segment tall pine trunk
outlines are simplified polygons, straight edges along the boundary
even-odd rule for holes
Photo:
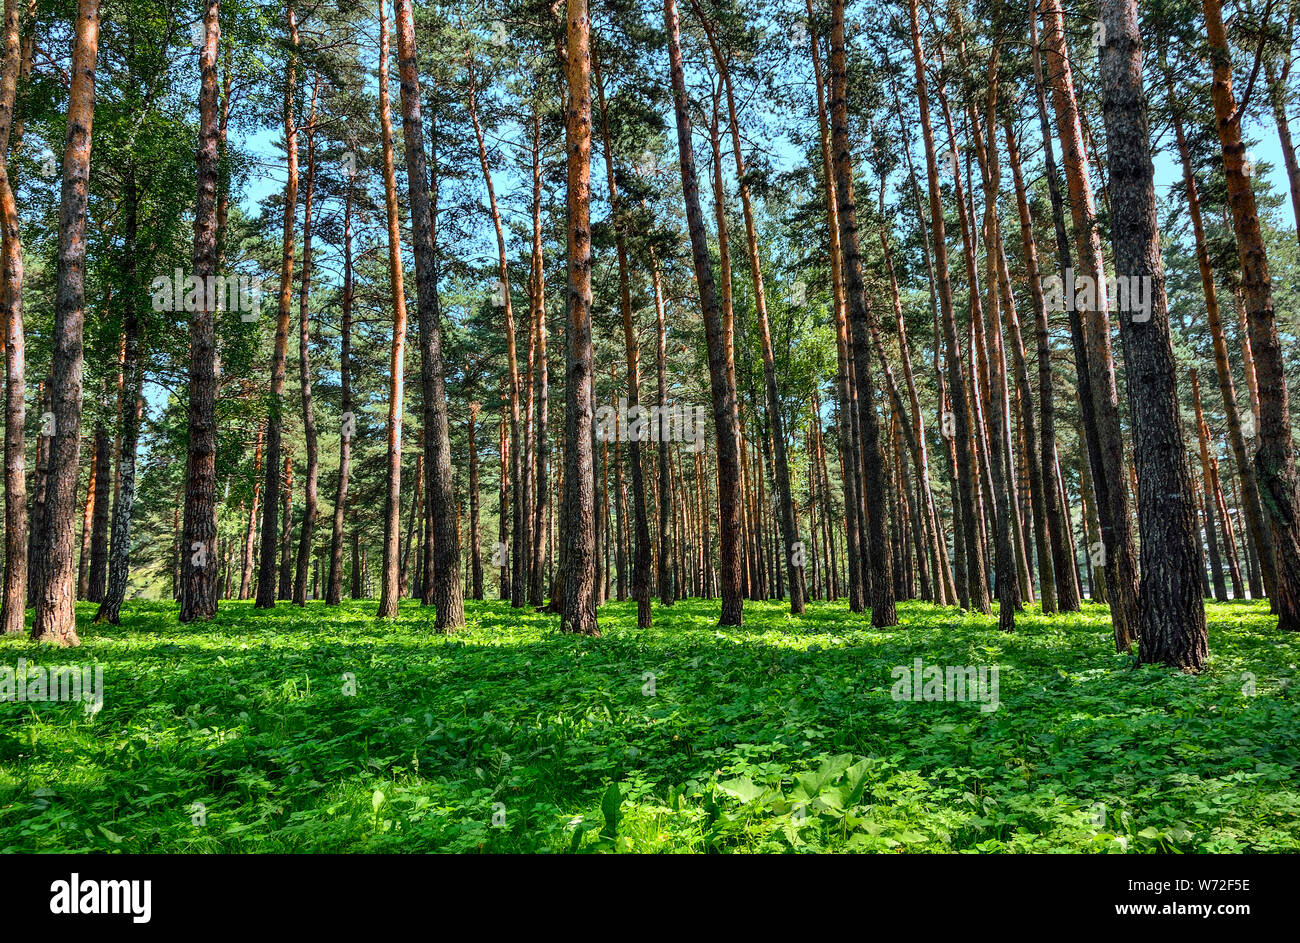
[[[426,575],[431,591],[421,598],[435,605],[435,629],[442,633],[452,632],[464,624],[463,590],[460,563],[460,544],[456,526],[456,505],[451,458],[443,363],[441,313],[438,307],[436,252],[433,233],[435,222],[430,200],[428,170],[425,157],[415,37],[411,0],[395,0],[398,54],[405,152],[407,161],[412,232],[416,267],[416,283],[422,369],[424,470],[426,498],[431,515],[433,554],[432,573]]]
[[[314,84],[307,124],[306,175],[302,261],[299,294],[299,373],[306,461],[304,489],[304,506],[297,552],[292,602],[300,606],[306,605],[308,570],[312,552],[312,541],[318,513],[318,492],[319,472],[318,441],[312,392],[310,360],[310,323],[309,300],[312,271],[313,208],[315,188],[315,134],[316,108],[321,78],[317,75]]]
[[[575,634],[598,635],[595,595],[597,545],[594,498],[593,358],[591,316],[591,279],[592,249],[590,225],[590,164],[592,128],[590,26],[587,0],[568,0],[566,8],[566,55],[565,72],[567,85],[566,132],[568,224],[567,245],[567,343],[565,477],[565,526],[564,593],[561,616],[561,630]]]
[[[1101,48],[1102,99],[1108,149],[1112,216],[1111,239],[1118,278],[1140,278],[1150,286],[1145,318],[1119,304],[1137,478],[1140,545],[1139,623],[1141,660],[1193,671],[1201,669],[1208,654],[1206,619],[1200,590],[1199,553],[1195,503],[1179,411],[1176,367],[1164,283],[1148,117],[1142,78],[1142,55],[1136,0],[1101,0],[1100,11],[1108,41]]]
[[[80,645],[75,616],[73,548],[75,508],[79,470],[84,350],[82,340],[85,311],[86,227],[99,29],[99,0],[78,0],[71,64],[59,218],[50,389],[53,430],[48,442],[47,481],[38,525],[42,534],[39,553],[31,559],[34,575],[32,638],[65,646]]]
[[[389,30],[387,8],[388,0],[379,0],[380,22],[379,107],[381,124],[390,285],[393,310],[393,332],[390,355],[390,372],[383,545],[380,600],[377,614],[379,618],[396,618],[400,597],[400,537],[402,434],[404,382],[404,359],[407,323],[407,315],[400,236],[400,220],[397,191],[389,86]]]
[[[669,41],[670,70],[683,189],[693,260],[706,334],[717,456],[719,502],[721,601],[720,625],[741,625],[743,614],[741,579],[741,465],[738,417],[734,376],[728,370],[729,335],[725,329],[716,291],[706,230],[699,197],[699,188],[692,146],[690,119],[679,33],[678,13],[675,0],[665,0],[665,23]]]
[[[28,529],[25,448],[25,339],[23,309],[24,262],[18,213],[12,184],[8,172],[9,136],[15,120],[16,91],[20,64],[20,30],[17,0],[4,0],[5,32],[3,70],[0,74],[0,324],[3,328],[5,368],[5,554],[3,600],[0,604],[0,634],[16,634],[24,632],[28,571],[27,543]]]
[[[286,146],[287,175],[284,200],[281,261],[277,319],[273,345],[266,440],[265,480],[262,494],[263,512],[255,608],[273,608],[277,598],[277,517],[280,512],[284,390],[295,255],[294,228],[298,195],[298,154],[294,105],[296,56],[291,57],[286,75],[283,100],[283,123]],[[298,44],[295,12],[291,1],[287,13],[290,38],[295,50]]]
[[[1274,601],[1281,629],[1300,632],[1300,503],[1292,442],[1288,394],[1267,259],[1254,192],[1243,167],[1245,146],[1242,140],[1241,115],[1233,93],[1231,61],[1219,0],[1202,0],[1213,69],[1212,96],[1223,157],[1229,204],[1242,271],[1241,296],[1247,320],[1259,394],[1258,439],[1255,467],[1262,502],[1270,520],[1275,556],[1276,591]]]

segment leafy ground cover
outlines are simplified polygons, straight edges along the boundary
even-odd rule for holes
[[[632,603],[602,608],[602,639],[564,637],[554,617],[512,611],[502,602],[468,603],[469,628],[452,638],[433,634],[430,613],[406,602],[395,623],[376,622],[373,602],[255,611],[247,603],[227,602],[208,626],[180,626],[171,605],[132,603],[118,628],[90,626],[91,607],[80,609],[84,647],[66,652],[14,638],[0,640],[0,666],[100,665],[104,670],[104,702],[96,713],[76,703],[0,702],[0,851],[293,852],[551,851],[722,852],[750,851],[1013,852],[1295,851],[1300,848],[1300,712],[1295,681],[1300,637],[1276,630],[1264,603],[1211,604],[1209,670],[1195,677],[1143,666],[1113,651],[1105,607],[1087,605],[1081,615],[1046,618],[1028,610],[1012,636],[998,632],[995,619],[916,603],[900,604],[900,627],[881,631],[840,604],[815,603],[796,621],[781,603],[746,603],[743,628],[716,628],[716,603],[692,600],[656,610],[654,630],[638,631]],[[924,664],[998,666],[998,710],[972,702],[895,700],[893,668]]]

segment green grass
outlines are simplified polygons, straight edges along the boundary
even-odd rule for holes
[[[0,851],[274,852],[583,851],[1273,851],[1300,849],[1300,716],[1295,683],[1300,636],[1278,631],[1263,604],[1210,605],[1210,664],[1199,677],[1143,666],[1114,653],[1104,607],[1050,620],[1028,610],[1010,637],[997,631],[995,619],[915,603],[899,605],[900,627],[881,631],[840,604],[815,604],[797,621],[778,603],[746,603],[744,627],[719,630],[716,603],[689,601],[655,611],[655,629],[638,631],[631,603],[604,607],[600,640],[562,636],[553,617],[513,611],[500,602],[468,604],[469,627],[454,637],[436,636],[429,613],[407,602],[395,623],[376,622],[373,602],[256,612],[246,603],[226,603],[210,625],[181,626],[171,605],[129,603],[120,628],[89,625],[93,607],[80,607],[82,648],[62,651],[16,638],[0,639],[0,666],[95,663],[104,667],[105,705],[92,715],[75,703],[0,703]],[[919,657],[931,665],[1000,665],[998,711],[981,711],[978,703],[894,701],[890,669]]]

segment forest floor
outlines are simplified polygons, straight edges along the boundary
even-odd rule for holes
[[[1211,662],[1199,677],[1144,666],[1114,651],[1105,607],[1086,604],[1083,614],[1046,618],[1029,608],[1008,636],[989,618],[912,602],[899,606],[900,627],[877,631],[842,603],[816,603],[797,621],[780,602],[746,604],[743,628],[717,628],[717,603],[693,600],[654,610],[655,628],[638,631],[631,602],[603,607],[599,640],[560,635],[557,619],[491,602],[467,604],[468,628],[451,638],[433,634],[430,611],[405,602],[398,621],[377,623],[373,601],[256,611],[248,603],[226,602],[210,625],[181,626],[171,605],[128,602],[121,627],[91,626],[92,606],[79,606],[82,648],[63,651],[16,638],[0,639],[0,677],[19,666],[103,666],[102,709],[76,703],[0,702],[0,852],[761,851],[1271,851],[1300,849],[1300,635],[1278,631],[1263,602],[1209,605]],[[898,700],[897,668],[910,669],[922,665],[999,667],[975,700]]]

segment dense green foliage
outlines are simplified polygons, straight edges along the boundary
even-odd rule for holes
[[[432,633],[432,612],[406,602],[396,623],[376,623],[371,602],[254,612],[249,604],[228,602],[209,626],[181,627],[171,606],[128,602],[121,628],[97,627],[80,649],[62,651],[14,638],[0,639],[0,664],[103,665],[105,702],[96,714],[71,703],[0,703],[0,851],[804,851],[1271,851],[1300,849],[1300,709],[1294,684],[1300,637],[1277,630],[1264,603],[1210,604],[1210,666],[1198,677],[1135,666],[1133,657],[1114,654],[1106,608],[1086,603],[1083,616],[1043,619],[1029,610],[1010,636],[996,631],[996,619],[906,602],[899,629],[879,631],[840,604],[813,603],[804,619],[791,621],[782,602],[748,603],[742,629],[716,629],[716,603],[691,600],[657,612],[654,630],[637,631],[633,603],[605,606],[599,640],[562,636],[553,617],[510,612],[504,603],[467,603],[468,630],[451,638]],[[890,669],[919,657],[936,664],[1000,665],[1000,710],[985,712],[978,703],[894,701]]]

